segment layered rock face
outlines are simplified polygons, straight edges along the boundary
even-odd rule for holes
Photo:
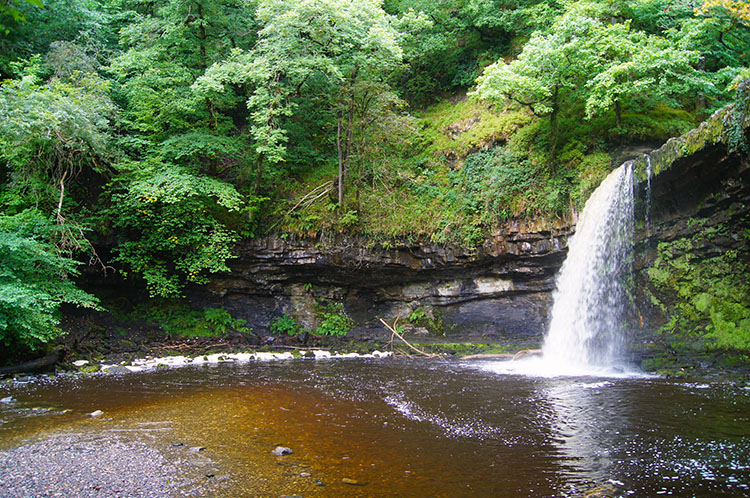
[[[637,189],[640,209],[638,214],[634,268],[637,314],[633,323],[638,323],[635,334],[637,342],[646,342],[657,337],[656,331],[670,320],[669,311],[664,309],[663,304],[672,305],[675,298],[657,287],[649,278],[648,271],[659,255],[658,244],[679,241],[689,241],[682,250],[675,249],[670,253],[676,256],[687,251],[696,265],[707,264],[701,262],[745,247],[750,227],[750,158],[744,150],[732,150],[721,127],[715,127],[723,117],[715,114],[712,123],[671,141],[651,154],[656,172],[649,180],[645,174],[647,163],[646,158],[639,160],[638,167],[641,178]],[[699,147],[690,145],[691,135]],[[662,306],[655,305],[654,297],[661,302]]]
[[[265,238],[248,241],[239,247],[239,257],[232,262],[230,274],[214,279],[208,288],[214,297],[236,317],[245,319],[256,332],[264,332],[275,318],[285,313],[292,314],[304,328],[314,329],[318,324],[321,307],[328,303],[342,303],[345,313],[358,324],[349,335],[361,338],[382,338],[388,335],[379,318],[391,323],[398,318],[411,334],[438,335],[484,336],[489,338],[540,337],[546,328],[548,297],[554,285],[554,277],[564,259],[571,222],[559,220],[553,222],[513,223],[490,239],[474,253],[418,242],[391,247],[376,246],[364,239],[342,237],[333,240]]]

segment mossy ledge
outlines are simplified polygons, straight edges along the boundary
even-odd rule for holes
[[[634,172],[639,182],[648,181],[648,167],[650,162],[652,178],[671,168],[681,159],[686,158],[710,146],[718,144],[728,145],[730,140],[729,133],[727,133],[728,124],[736,119],[743,120],[742,128],[747,132],[750,127],[750,114],[745,110],[745,106],[741,106],[737,104],[732,104],[717,111],[709,118],[703,122],[696,128],[680,136],[669,139],[664,145],[648,154],[634,160]]]

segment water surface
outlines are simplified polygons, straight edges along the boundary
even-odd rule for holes
[[[222,480],[216,492],[228,496],[579,496],[594,488],[614,489],[619,496],[750,496],[750,391],[730,384],[682,382],[654,378],[540,377],[500,374],[496,363],[477,361],[460,362],[393,358],[389,359],[303,360],[262,363],[209,365],[115,376],[101,375],[0,386],[0,450],[40,440],[61,432],[109,434],[141,440],[174,456],[176,448],[204,447],[194,465],[210,465],[212,478]],[[278,458],[269,452],[277,445],[292,447],[294,454]],[[94,420],[86,414],[101,409],[106,415]],[[344,484],[341,479],[354,479],[359,485]]]

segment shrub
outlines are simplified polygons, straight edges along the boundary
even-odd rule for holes
[[[303,332],[303,331],[299,325],[293,317],[286,313],[282,316],[279,316],[275,321],[271,323],[269,327],[272,333],[278,335],[296,336]]]

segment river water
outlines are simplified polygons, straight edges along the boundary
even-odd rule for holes
[[[211,495],[238,496],[579,496],[595,488],[622,496],[750,496],[750,389],[729,383],[692,382],[643,377],[539,377],[498,373],[497,362],[390,358],[378,359],[308,360],[208,365],[128,374],[66,377],[0,386],[0,451],[54,438],[55,434],[68,433],[83,437],[89,433],[141,441],[170,455],[183,448],[201,447],[199,465],[211,465],[209,476],[217,482]],[[293,449],[294,454],[278,457],[270,453],[279,444]],[[105,411],[99,418],[86,415],[95,410]]]

